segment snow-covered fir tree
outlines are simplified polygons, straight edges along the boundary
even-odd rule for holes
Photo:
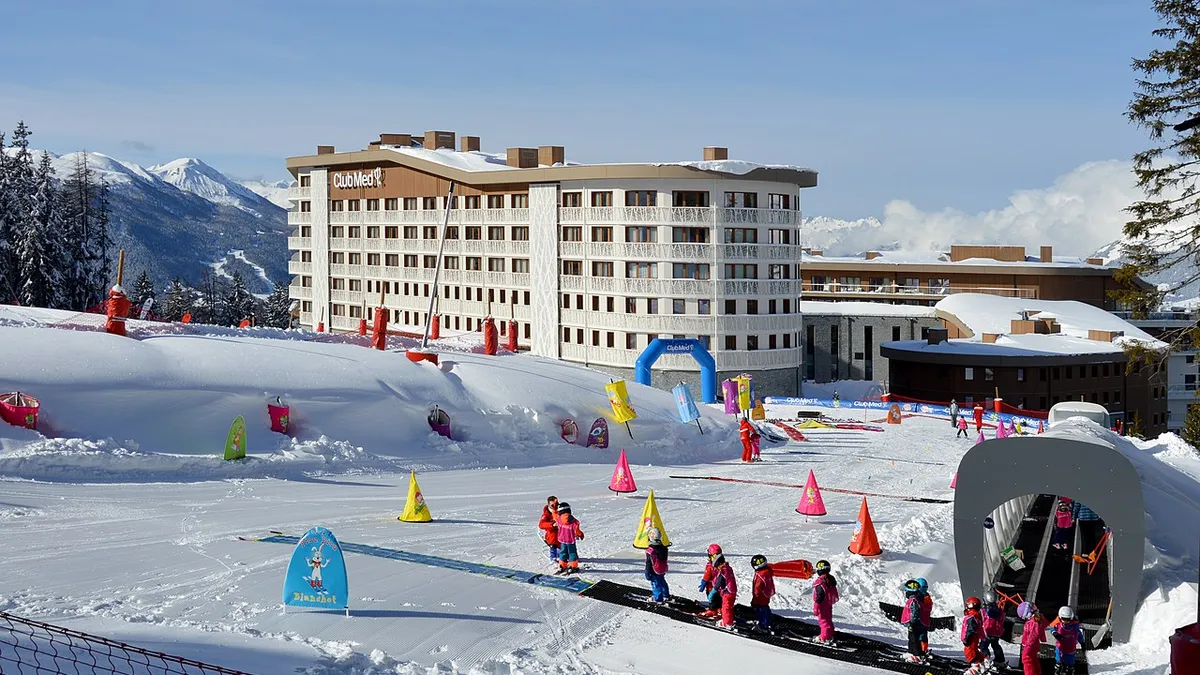
[[[5,135],[0,131],[0,302],[16,302],[19,297],[20,281],[20,272],[17,264],[16,249],[23,218],[21,214],[16,193],[11,180],[13,161],[5,150]]]
[[[30,214],[19,236],[16,251],[21,282],[19,300],[23,306],[58,307],[61,299],[63,272],[67,258],[64,249],[62,220],[59,215],[53,168],[48,154],[43,154],[34,173],[34,193],[29,205]]]
[[[239,272],[235,271],[232,275],[228,292],[223,299],[221,311],[221,322],[226,325],[237,326],[243,319],[254,318],[256,306],[256,299],[248,290],[243,278]]]
[[[171,281],[166,293],[165,305],[162,311],[157,313],[171,321],[180,321],[184,315],[193,310],[195,291],[185,286],[177,277]]]
[[[291,303],[288,286],[282,283],[276,282],[273,292],[268,297],[266,302],[264,324],[272,327],[291,328],[291,315],[290,311]]]
[[[140,308],[148,299],[155,299],[157,302],[156,291],[147,271],[143,269],[139,275],[133,287],[128,296],[132,304],[136,308]]]
[[[86,152],[80,152],[70,175],[63,182],[60,197],[69,262],[65,270],[64,286],[66,293],[65,305],[70,309],[85,310],[104,299],[111,280],[111,263],[109,259],[111,240],[108,229],[108,190],[106,181],[97,180],[88,164]]]

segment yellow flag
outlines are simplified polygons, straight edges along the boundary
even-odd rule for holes
[[[651,527],[658,529],[661,534],[663,546],[670,546],[671,542],[664,527],[654,499],[653,489],[648,495],[638,529],[632,546],[641,549],[646,549],[649,545],[647,533]]]
[[[636,418],[637,414],[628,399],[628,395],[625,380],[608,383],[605,387],[614,414],[615,420],[619,423],[623,423]]]
[[[430,512],[426,504],[413,471],[410,475],[410,480],[407,498],[403,513],[397,519],[406,522],[429,522],[432,520]]]
[[[744,411],[751,410],[752,406],[750,389],[750,378],[747,376],[740,376],[733,379],[737,382],[738,388],[738,401],[739,409]]]
[[[765,408],[760,398],[758,399],[755,404],[751,412],[751,419],[758,421],[762,421],[766,419]]]

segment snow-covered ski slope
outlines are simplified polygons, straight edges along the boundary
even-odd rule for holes
[[[652,488],[673,546],[669,579],[674,593],[694,598],[707,544],[718,541],[730,556],[746,603],[751,579],[748,557],[830,559],[843,596],[834,613],[840,629],[901,644],[903,635],[877,611],[878,600],[899,602],[901,581],[916,574],[930,579],[936,615],[961,614],[950,506],[871,497],[870,508],[885,554],[869,561],[846,552],[861,498],[828,490],[823,496],[830,515],[808,520],[794,512],[801,490],[764,485],[672,479],[672,475],[708,475],[802,484],[811,468],[823,486],[895,495],[953,498],[948,482],[971,441],[956,440],[948,422],[914,417],[881,433],[807,429],[808,443],[764,444],[764,463],[742,466],[730,418],[705,410],[706,435],[678,422],[671,394],[629,384],[640,417],[631,424],[635,441],[617,424],[607,451],[568,446],[558,438],[557,421],[567,414],[587,425],[607,408],[604,374],[528,356],[483,357],[459,344],[443,370],[351,344],[313,342],[310,334],[212,329],[209,335],[161,335],[139,340],[37,326],[56,317],[5,309],[0,321],[0,392],[20,389],[41,398],[47,435],[0,426],[0,527],[6,550],[0,609],[251,672],[383,673],[633,673],[762,672],[864,674],[877,671],[811,657],[552,589],[348,553],[352,614],[279,609],[289,546],[237,540],[278,530],[295,536],[314,524],[332,528],[339,540],[532,571],[551,571],[535,522],[547,494],[569,501],[587,536],[580,544],[585,577],[642,585],[643,553],[631,547],[646,492]],[[1132,644],[1089,655],[1090,672],[1161,675],[1166,669],[1168,635],[1195,618],[1194,540],[1200,517],[1180,502],[1200,503],[1200,459],[1173,435],[1137,444],[1077,422],[1078,430],[1117,444],[1170,482],[1168,490],[1147,497],[1151,520],[1147,577]],[[237,413],[247,417],[251,458],[234,464],[217,459],[229,421]],[[436,521],[424,525],[397,522],[412,466]],[[778,580],[777,612],[811,620],[809,582]],[[295,441],[267,431],[265,395],[288,398],[299,427]],[[620,497],[606,489],[620,448],[628,449],[639,492]],[[464,440],[447,441],[430,433],[424,417],[433,402],[449,410]],[[943,631],[931,634],[937,652],[958,656],[957,636]],[[862,419],[863,412],[841,408],[827,414]],[[788,417],[792,409],[773,409],[767,416]]]

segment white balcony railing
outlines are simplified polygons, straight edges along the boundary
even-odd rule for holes
[[[1005,287],[970,285],[938,285],[911,286],[885,281],[881,284],[873,284],[868,281],[862,281],[857,284],[842,284],[834,279],[823,283],[815,283],[811,281],[802,281],[801,292],[814,295],[911,296],[934,298],[959,293],[975,293],[995,295],[1009,298],[1038,299],[1038,288],[1031,286]]]
[[[396,224],[425,225],[441,225],[445,218],[445,211],[440,209],[414,210],[333,211],[329,213],[330,224],[356,224],[361,223],[385,225]],[[449,218],[449,225],[500,225],[529,223],[529,212],[527,208],[514,208],[512,209],[452,209]]]
[[[800,349],[718,351],[713,353],[719,371],[763,370],[800,367]],[[585,333],[586,344],[562,343],[559,348],[563,359],[593,365],[625,367],[632,367],[642,350],[591,346],[592,336]],[[699,370],[698,365],[692,357],[685,355],[663,355],[655,364],[654,369],[675,370]],[[606,342],[606,336],[601,337]]]
[[[313,296],[312,289],[311,287],[306,287],[291,285],[289,288],[289,297],[294,300],[311,300]]]
[[[310,237],[289,236],[287,240],[287,246],[289,250],[312,250],[312,238]]]
[[[795,226],[800,222],[800,212],[792,210],[703,207],[614,206],[610,207],[559,207],[559,222],[565,224],[655,224],[659,223],[696,224],[745,224]]]
[[[311,186],[306,186],[302,187],[298,186],[293,186],[288,188],[288,199],[291,201],[310,200],[311,190]]]
[[[750,334],[799,331],[801,326],[801,315],[710,315],[688,314],[656,314],[592,311],[572,309],[562,309],[560,315],[560,322],[566,326],[639,333],[650,333],[672,335],[705,335]]]
[[[289,260],[288,265],[288,273],[295,275],[312,275],[312,262],[303,262],[295,260]]]
[[[312,219],[312,212],[288,211],[288,223],[293,225],[298,224],[304,224],[311,223]]]

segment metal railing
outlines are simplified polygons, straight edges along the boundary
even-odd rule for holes
[[[1038,287],[1005,287],[966,285],[947,285],[912,286],[892,283],[874,284],[867,282],[856,284],[844,285],[836,281],[821,283],[803,281],[800,286],[803,293],[817,295],[821,294],[874,296],[889,295],[939,297],[962,293],[977,293],[1024,299],[1038,299]]]

